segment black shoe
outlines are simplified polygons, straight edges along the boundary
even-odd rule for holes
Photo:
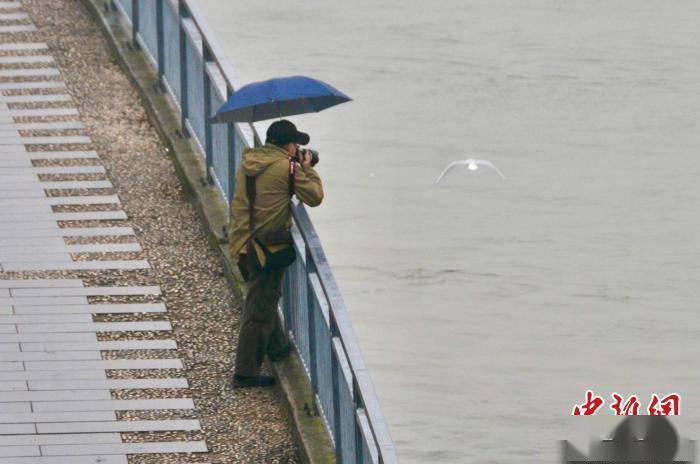
[[[283,360],[287,358],[289,355],[291,351],[291,344],[288,343],[283,349],[279,351],[272,354],[268,354],[268,358],[273,362],[278,362]]]
[[[273,377],[260,375],[256,376],[243,376],[236,374],[233,377],[233,388],[261,387],[271,386],[275,384],[277,380]]]

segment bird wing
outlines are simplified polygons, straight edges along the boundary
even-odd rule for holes
[[[475,160],[469,159],[465,160],[460,160],[454,161],[448,164],[446,168],[443,171],[438,177],[435,182],[435,184],[439,183],[444,176],[453,168],[458,165],[467,165]]]
[[[479,159],[480,160],[476,160],[476,164],[489,166],[491,168],[496,171],[499,175],[501,177],[506,180],[506,178],[501,172],[494,164],[487,160]]]

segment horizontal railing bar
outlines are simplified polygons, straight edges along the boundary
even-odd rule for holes
[[[352,383],[353,375],[352,371],[348,362],[346,354],[341,341],[339,337],[332,337],[332,342],[331,347],[333,352],[336,356],[341,368],[346,385],[349,391],[353,391]]]
[[[166,89],[167,95],[171,101],[171,102],[176,108],[178,113],[181,114],[182,109],[180,101],[178,100],[175,92],[171,84],[165,75],[164,80],[164,85]]]
[[[205,69],[210,79],[212,84],[211,88],[217,95],[221,100],[226,101],[226,86],[224,78],[220,70],[217,65],[215,61],[205,61]]]
[[[325,325],[324,327],[330,332],[329,306],[324,293],[319,279],[316,273],[309,274],[310,287],[312,290],[312,296],[316,301],[320,308],[324,319]]]
[[[202,37],[199,31],[194,22],[191,18],[181,18],[181,22],[185,33],[185,36],[190,42],[198,53],[199,58],[203,57],[202,41]]]
[[[204,157],[205,149],[203,145],[204,141],[200,139],[196,132],[194,127],[192,124],[190,119],[188,118],[186,122],[186,128],[192,139],[194,141],[202,155]]]
[[[112,4],[113,3],[121,14],[120,15],[121,19],[126,21],[126,24],[130,27],[132,26],[132,22],[130,16],[118,0],[113,0]]]
[[[141,50],[145,55],[147,59],[153,67],[157,69],[157,58],[153,56],[153,55],[149,49],[145,40],[139,32],[136,36],[136,40]]]

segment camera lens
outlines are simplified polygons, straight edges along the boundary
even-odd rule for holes
[[[315,150],[310,149],[306,150],[311,154],[311,166],[315,166],[319,161],[319,152]]]

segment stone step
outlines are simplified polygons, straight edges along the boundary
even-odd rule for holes
[[[46,445],[40,447],[42,454],[46,456],[57,455],[67,455],[74,456],[98,454],[106,455],[117,454],[140,454],[163,453],[190,453],[207,452],[208,450],[204,441],[179,441],[175,442],[137,443],[105,444],[67,445]]]
[[[38,271],[85,270],[129,270],[150,269],[150,264],[145,260],[106,260],[102,261],[77,261],[65,263],[57,261],[33,262],[23,262],[19,261],[7,262],[0,262],[0,270],[7,272],[22,271]]]
[[[15,314],[51,314],[55,313],[60,314],[79,314],[83,313],[90,314],[107,314],[130,313],[166,312],[164,303],[132,303],[106,304],[73,304],[56,306],[42,305],[29,306],[17,305],[13,305]]]
[[[17,51],[24,50],[22,51],[37,50],[44,50],[48,49],[48,45],[45,43],[15,43],[5,42],[0,44],[0,51]],[[8,8],[4,5],[15,3],[19,4],[19,2],[5,2],[0,4],[0,8]]]
[[[37,32],[36,26],[32,25],[13,25],[11,26],[0,26],[0,34],[10,33],[29,32]]]
[[[58,181],[10,182],[6,182],[0,183],[0,190],[9,190],[13,191],[22,190],[45,190],[68,189],[95,189],[114,188],[110,181],[102,180],[104,181]]]
[[[79,111],[75,108],[41,108],[37,109],[5,109],[7,110],[0,109],[0,116],[5,115],[13,117],[38,117],[61,116],[79,116]],[[2,76],[3,71],[0,69],[0,76]]]
[[[104,322],[82,323],[31,324],[17,324],[17,334],[39,333],[82,332],[109,332],[148,331],[169,331],[173,329],[168,321],[140,321],[136,322]]]
[[[60,81],[28,81],[26,82],[0,82],[0,90],[32,89],[46,89],[65,88],[66,86],[64,82]]]
[[[201,430],[201,426],[198,420],[140,420],[118,421],[108,421],[90,422],[86,421],[78,422],[52,423],[37,423],[36,426],[37,433],[75,433],[114,432],[136,432],[159,431],[196,431]]]
[[[194,409],[194,404],[191,398],[168,398],[166,399],[144,399],[122,400],[107,399],[103,400],[55,401],[36,401],[32,402],[32,410],[35,412],[66,412],[95,411],[158,410],[190,410]],[[10,392],[20,397],[27,393],[42,393],[47,397],[52,393],[57,392]],[[76,392],[88,392],[91,390],[80,390]],[[110,395],[109,391],[105,392]]]
[[[94,369],[90,370],[67,370],[39,371],[0,371],[0,381],[16,381],[39,380],[67,380],[78,379],[82,380],[93,379],[106,379],[106,374],[104,369]]]
[[[25,371],[50,371],[68,369],[82,370],[111,369],[117,370],[132,369],[183,369],[181,360],[173,357],[168,359],[132,359],[98,360],[66,361],[30,361],[24,362]]]
[[[0,436],[0,446],[35,445],[75,444],[116,443],[122,443],[120,433],[85,433],[83,434],[40,434],[12,435]]]
[[[20,55],[16,56],[0,56],[0,64],[38,63],[54,63],[54,59],[50,56],[40,55],[31,55],[23,56]],[[2,15],[0,15],[0,20],[2,19]]]
[[[0,131],[8,132],[11,131],[36,131],[85,129],[84,123],[77,121],[56,121],[54,122],[38,122],[16,123],[0,123]],[[54,152],[44,152],[40,153],[36,152],[27,152],[22,145],[17,150],[7,151],[0,154],[0,161],[7,153],[13,153],[18,151],[22,153],[26,152],[27,154],[44,155],[49,154]],[[0,84],[0,89],[2,88]]]
[[[47,76],[60,76],[60,71],[55,68],[50,68],[34,68],[12,69],[0,69],[0,77],[24,77]],[[3,26],[0,26],[0,34],[2,31]]]
[[[42,238],[42,243],[49,243],[43,238],[52,237],[80,237],[117,236],[134,235],[134,230],[130,227],[70,227],[60,228],[54,223],[55,227],[49,228],[32,228],[28,230],[23,230],[20,228],[0,230],[0,238],[4,243],[6,239],[15,238],[22,238],[31,243],[37,243],[31,238]],[[62,240],[57,243],[64,243]]]
[[[24,280],[0,280],[0,288],[33,288],[37,287],[42,288],[55,287],[59,288],[64,287],[82,287],[83,283],[81,279],[28,279]]]
[[[3,170],[2,176],[27,175],[52,174],[79,174],[94,173],[103,174],[106,172],[104,166],[43,166],[41,167],[32,167],[28,168],[24,167],[14,168],[7,168]]]
[[[61,94],[47,94],[25,95],[0,95],[0,102],[5,103],[24,103],[47,102],[61,102],[72,101],[71,95],[63,93]],[[10,128],[8,132],[12,131]]]
[[[22,20],[26,20],[30,19],[29,15],[26,13],[21,12],[17,13],[0,13],[0,21]]]
[[[118,295],[161,295],[160,287],[156,286],[132,286],[96,287],[56,288],[38,288],[16,289],[11,290],[12,297],[19,296],[95,296]]]
[[[61,212],[39,213],[16,214],[12,216],[10,224],[27,223],[36,224],[40,222],[61,221],[76,221],[99,220],[122,220],[127,219],[127,215],[122,211],[114,210],[112,211],[74,212]]]
[[[4,457],[0,458],[0,464],[129,464],[126,455],[96,455],[74,456],[37,456],[28,457]]]
[[[30,136],[26,137],[12,136],[2,136],[0,132],[0,145],[13,145],[17,144],[32,145],[45,145],[68,144],[88,144],[92,143],[91,137],[83,136]]]
[[[152,349],[167,350],[177,349],[176,341],[172,340],[118,340],[116,341],[74,342],[24,342],[20,343],[22,351],[30,352],[33,351],[59,351],[70,350],[68,351],[91,350],[148,350]]]
[[[28,389],[34,391],[50,390],[83,389],[106,389],[110,390],[121,389],[181,389],[188,388],[188,383],[186,379],[182,378],[156,378],[154,379],[118,379],[96,380],[74,380],[28,381]]]
[[[111,400],[111,392],[107,389],[95,390],[63,390],[39,391],[0,392],[0,402],[22,402],[26,401],[33,402],[57,402],[62,403],[75,401],[82,402],[83,400],[100,401]],[[39,409],[34,409],[34,412],[43,412]]]
[[[76,422],[99,421],[112,421],[116,420],[116,414],[112,411],[92,411],[90,412],[41,412],[6,414],[0,414],[0,424],[35,423],[43,422],[47,423],[56,422]]]

